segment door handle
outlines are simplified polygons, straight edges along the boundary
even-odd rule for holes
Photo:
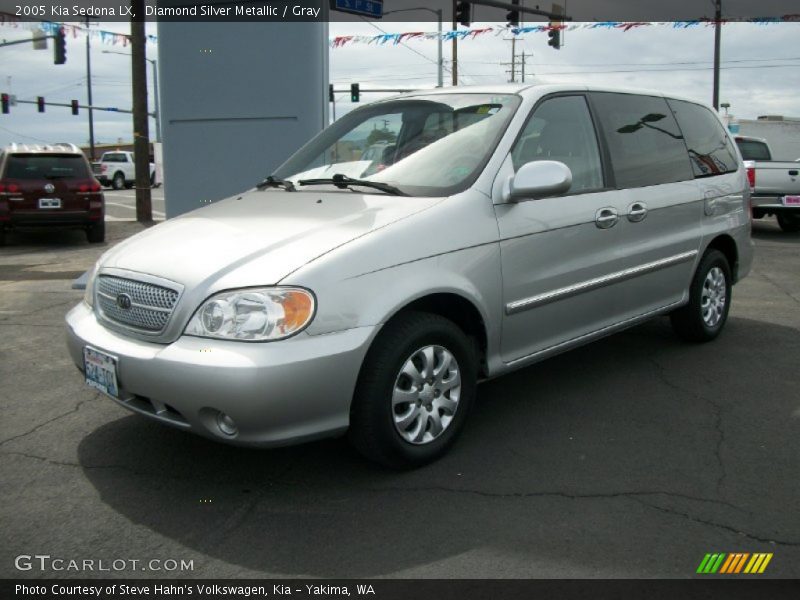
[[[643,221],[647,215],[648,210],[646,204],[643,202],[634,202],[628,207],[627,212],[627,217],[629,221],[635,223]]]
[[[798,174],[798,170],[791,170],[787,173],[791,176],[797,176]]]
[[[608,207],[597,210],[595,218],[596,227],[603,229],[608,229],[616,225],[619,219],[617,210],[611,207]]]

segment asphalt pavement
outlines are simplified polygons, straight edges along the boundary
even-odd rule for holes
[[[136,189],[126,189],[121,191],[109,190],[104,190],[104,194],[106,203],[106,222],[135,220],[136,216]],[[151,196],[153,219],[157,221],[165,219],[165,207],[163,187],[151,188]]]
[[[16,235],[0,253],[0,408],[0,538],[0,576],[263,577],[308,576],[334,577],[603,578],[692,577],[706,552],[767,552],[775,554],[763,577],[800,577],[800,240],[800,235],[784,234],[771,219],[754,224],[756,259],[753,273],[735,287],[729,323],[718,341],[703,345],[681,343],[664,317],[480,386],[478,402],[462,437],[449,455],[433,465],[411,472],[388,472],[363,461],[341,438],[275,451],[228,447],[134,416],[85,386],[64,347],[64,313],[81,298],[69,284],[107,248],[141,228],[136,222],[110,221],[107,245],[90,246],[80,232]],[[192,561],[193,570],[143,571],[141,562],[117,572],[17,571],[14,557],[39,553],[66,559]]]

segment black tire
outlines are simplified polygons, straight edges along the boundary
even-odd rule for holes
[[[361,369],[351,409],[349,436],[351,443],[367,458],[388,467],[400,469],[418,467],[441,457],[454,442],[461,430],[476,394],[477,362],[473,343],[454,322],[434,314],[410,311],[390,321],[380,333],[367,354]],[[392,401],[395,386],[406,378],[400,372],[406,363],[420,350],[430,346],[446,350],[455,359],[461,379],[457,405],[451,418],[437,437],[423,443],[414,443],[402,437],[394,422],[395,412],[401,404],[393,408]],[[406,405],[410,415],[415,409],[420,417],[411,422],[426,426],[416,428],[424,434],[433,436],[433,421],[440,423],[447,414],[445,410],[437,408],[435,403],[451,400],[451,391],[437,392],[423,381],[428,395],[428,408],[412,403]],[[431,409],[437,413],[436,419],[426,416],[432,414]],[[416,392],[407,378],[412,394]],[[449,377],[454,377],[454,371],[448,370]]]
[[[6,234],[4,229],[0,227],[0,247],[5,246],[6,240]]]
[[[685,341],[698,342],[707,342],[716,338],[723,328],[726,322],[731,301],[732,283],[731,268],[724,254],[714,249],[709,249],[703,256],[690,284],[688,304],[670,314],[672,326],[679,337]],[[716,312],[716,321],[714,321],[713,310],[706,314],[711,322],[704,319],[704,305],[708,296],[707,289],[711,291],[712,297],[714,285],[709,280],[709,275],[714,269],[718,269],[724,277],[724,302]]]
[[[793,233],[800,231],[800,214],[795,214],[779,213],[777,216],[777,220],[779,225],[784,232]]]
[[[114,175],[111,181],[111,187],[115,190],[119,191],[125,188],[125,178],[123,172],[118,171]]]
[[[103,243],[105,240],[105,224],[102,220],[101,222],[95,224],[88,227],[86,231],[87,239],[89,243]]]

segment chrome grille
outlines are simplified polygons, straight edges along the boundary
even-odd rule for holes
[[[133,328],[155,333],[162,331],[168,322],[179,295],[179,291],[154,284],[107,275],[100,275],[97,280],[97,303],[102,316],[109,321]],[[125,294],[130,297],[131,303],[130,308],[123,308],[118,305],[117,298],[119,294]]]

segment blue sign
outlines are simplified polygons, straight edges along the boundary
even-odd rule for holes
[[[331,9],[336,11],[345,12],[358,15],[380,18],[383,16],[383,0],[331,0]]]

